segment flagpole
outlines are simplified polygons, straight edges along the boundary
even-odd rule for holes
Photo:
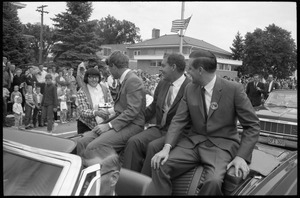
[[[180,50],[179,48],[180,53],[182,53],[182,49],[183,45],[182,47],[183,43],[183,29],[181,29],[180,32]],[[182,4],[181,15],[181,20],[185,19],[184,18],[184,9],[185,5],[183,0]]]

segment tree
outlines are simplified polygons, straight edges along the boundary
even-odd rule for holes
[[[67,11],[57,15],[52,20],[57,23],[54,24],[55,28],[53,38],[55,42],[51,51],[54,55],[54,62],[56,62],[58,66],[72,67],[76,70],[79,63],[85,60],[89,60],[92,62],[99,62],[97,55],[96,57],[96,52],[101,50],[101,45],[102,43],[100,37],[96,35],[97,21],[87,21],[91,15],[92,11],[92,2],[67,2]]]
[[[15,7],[9,2],[3,2],[3,38],[2,36],[3,44],[2,43],[3,50],[3,56],[7,57],[12,63],[17,65],[25,64],[31,61],[30,55],[29,44],[25,37],[23,36],[22,32],[21,23],[18,17],[17,11]]]
[[[30,40],[30,50],[32,51],[32,55],[34,58],[34,62],[38,63],[39,59],[39,51],[40,35],[40,31],[41,25],[39,24],[32,24],[28,23],[25,25],[23,25],[22,30],[23,28],[22,33],[26,35],[29,35],[30,37],[29,42]],[[52,46],[53,46],[54,42],[52,36],[53,38],[53,29],[46,25],[43,25],[43,49],[42,56],[43,54],[42,61],[43,62],[45,62],[50,51]]]
[[[230,47],[230,48],[232,52],[232,58],[235,60],[243,60],[244,58],[244,49],[245,47],[244,40],[239,31],[238,30],[237,35],[236,35],[232,45],[234,47]],[[238,71],[238,76],[241,76],[244,72],[245,74],[245,67],[243,65],[236,68],[237,73]]]
[[[292,72],[296,71],[297,59],[297,52],[296,45],[294,41],[291,37],[291,33],[279,27],[274,24],[272,24],[262,30],[258,28],[252,33],[247,33],[245,37],[245,52],[243,61],[248,73],[258,73],[264,76],[271,74],[278,78],[286,78],[292,75]]]
[[[103,44],[133,44],[137,42],[141,41],[141,37],[139,34],[140,29],[139,28],[135,26],[135,24],[129,21],[124,20],[122,21],[118,20],[112,16],[108,15],[106,18],[102,18],[98,23],[99,27],[97,30],[97,34],[102,38],[103,38]]]
[[[236,36],[235,37],[234,41],[233,39],[233,43],[232,46],[234,47],[230,47],[231,50],[233,55],[232,56],[233,59],[236,60],[243,60],[244,52],[244,40],[239,31],[238,31]]]

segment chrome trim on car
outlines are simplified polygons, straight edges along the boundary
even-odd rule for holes
[[[63,167],[62,173],[60,174],[59,178],[52,191],[51,195],[71,195],[75,185],[81,169],[82,161],[80,157],[75,155],[54,151],[46,150],[25,145],[12,141],[3,139],[3,144],[4,150],[14,153],[37,160],[52,164],[58,165]]]

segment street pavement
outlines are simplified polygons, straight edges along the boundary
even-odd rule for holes
[[[54,130],[52,134],[48,133],[47,130],[47,126],[42,127],[38,127],[30,129],[24,129],[24,131],[29,131],[33,132],[46,134],[54,136],[66,138],[71,137],[77,135],[77,121],[70,121],[72,122],[64,123],[56,122],[55,125],[57,125]],[[16,130],[17,129],[12,126],[12,127],[3,127],[3,130],[8,130],[8,131],[12,130]]]

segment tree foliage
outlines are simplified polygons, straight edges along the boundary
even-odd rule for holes
[[[232,52],[232,58],[235,60],[243,60],[244,52],[244,40],[240,33],[241,32],[237,32],[237,35],[236,35],[232,45],[234,47],[230,47],[230,48]]]
[[[141,37],[139,34],[140,29],[139,28],[135,26],[135,24],[129,21],[124,20],[122,21],[118,20],[112,16],[108,15],[107,17],[101,19],[98,23],[99,26],[97,30],[97,34],[102,38],[103,38],[103,44],[133,44],[137,42],[141,41]]]
[[[96,35],[97,21],[88,21],[92,11],[92,2],[67,2],[67,11],[56,15],[56,18],[51,19],[56,23],[54,24],[55,28],[53,38],[55,42],[51,51],[54,55],[54,62],[56,62],[58,66],[71,67],[76,68],[80,62],[85,60],[89,60],[96,63],[99,61],[96,55],[97,51],[101,50],[101,44],[102,42],[99,36]]]
[[[3,34],[2,38],[3,42],[2,46],[3,48],[3,56],[7,57],[12,63],[17,65],[24,64],[25,64],[31,61],[30,56],[29,43],[24,36],[23,37],[21,23],[18,17],[17,10],[10,2],[3,2]]]
[[[39,60],[39,51],[40,37],[41,25],[39,24],[33,24],[27,23],[26,25],[22,25],[22,30],[23,34],[31,36],[29,39],[30,43],[30,49],[32,54],[31,56],[33,57],[33,61],[37,63]],[[52,38],[53,36],[53,29],[46,25],[43,25],[43,45],[42,58],[42,62],[45,62],[50,51],[50,50],[54,43]]]
[[[243,60],[244,58],[244,50],[245,46],[243,37],[242,36],[238,30],[237,35],[236,35],[232,45],[234,47],[230,47],[230,48],[232,52],[232,59],[237,60]],[[238,76],[240,76],[245,72],[245,68],[243,65],[236,68],[236,69],[238,73]]]
[[[268,74],[272,74],[278,78],[286,78],[292,75],[292,72],[296,71],[297,59],[297,53],[296,46],[294,41],[291,37],[291,33],[279,27],[274,24],[271,24],[263,30],[258,28],[252,33],[248,32],[245,36],[245,47],[243,63],[246,69],[246,73],[257,73],[267,77]]]

